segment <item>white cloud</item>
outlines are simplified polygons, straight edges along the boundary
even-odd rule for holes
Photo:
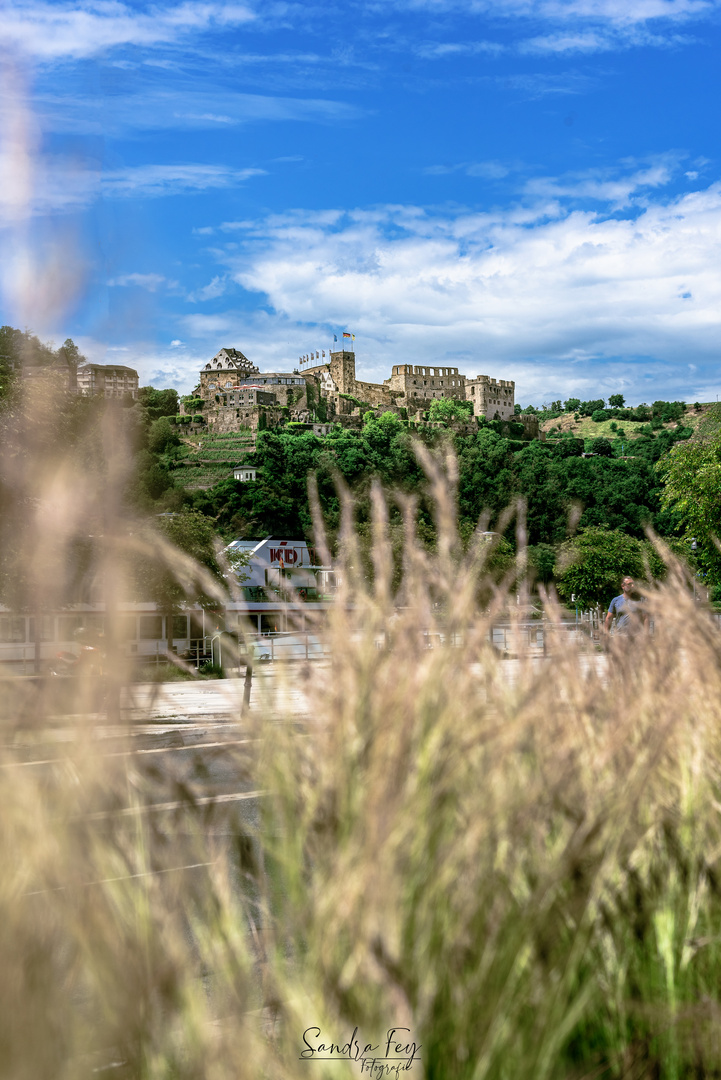
[[[34,146],[29,147],[19,142],[13,146],[7,139],[0,143],[0,226],[14,225],[33,216],[72,212],[83,209],[103,195],[108,198],[141,198],[170,196],[238,186],[249,179],[267,174],[265,170],[257,168],[236,169],[226,166],[207,164],[191,164],[169,165],[151,164],[121,168],[102,173],[98,165],[58,155],[43,154]]]
[[[425,43],[416,50],[420,56],[433,59],[476,51],[497,52],[516,50],[523,54],[587,54],[638,46],[666,47],[687,44],[695,39],[678,33],[676,27],[708,18],[721,8],[721,0],[503,0],[503,4],[495,0],[394,0],[397,7],[420,10],[432,15],[458,13],[514,22],[520,26],[546,23],[548,30],[506,45],[485,41],[474,43]]]
[[[497,55],[505,51],[505,47],[499,43],[491,41],[465,41],[463,42],[425,42],[417,46],[415,51],[418,56],[429,59],[440,59],[462,55],[471,55],[484,54]]]
[[[42,3],[25,0],[6,0],[3,9],[2,33],[5,46],[42,60],[75,59],[90,57],[121,46],[149,47],[171,44],[190,35],[196,35],[205,31],[247,23],[256,17],[249,7],[235,3],[195,2],[191,0],[175,5],[147,5],[141,10],[116,0],[78,0],[68,3]]]
[[[171,78],[164,78],[161,86],[139,77],[133,81],[133,92],[90,98],[46,90],[36,97],[35,104],[42,127],[46,131],[118,136],[131,131],[155,131],[169,129],[216,130],[249,123],[294,121],[326,124],[348,121],[364,115],[363,109],[332,99],[275,96],[235,92],[218,87],[209,90],[202,85],[191,88],[175,85]]]
[[[663,19],[678,21],[701,18],[710,14],[719,7],[718,0],[532,0],[529,4],[522,0],[503,0],[506,5],[530,8],[539,14],[552,18],[578,17],[602,20],[621,25]]]
[[[265,170],[254,168],[238,170],[225,166],[206,164],[187,164],[183,165],[144,165],[125,168],[105,173],[102,179],[103,192],[108,196],[123,197],[132,196],[137,197],[160,196],[234,186],[254,176],[265,175]]]
[[[439,14],[458,10],[470,14],[489,14],[496,18],[544,18],[556,20],[568,20],[583,19],[625,26],[659,19],[681,22],[705,17],[719,8],[719,0],[503,0],[502,5],[496,0],[396,0],[397,6],[424,10]]]
[[[486,179],[504,179],[511,171],[509,167],[500,162],[491,160],[482,162],[458,163],[451,165],[435,165],[426,167],[423,171],[426,175],[446,175],[461,172],[470,177]]]
[[[206,301],[218,298],[226,292],[228,287],[227,279],[216,275],[208,284],[196,290],[188,295],[188,299],[193,303]]]
[[[164,275],[153,273],[136,273],[123,274],[107,281],[109,287],[125,287],[132,286],[145,289],[150,292],[156,292],[161,286],[166,284],[170,287],[177,288],[178,282],[169,282]]]
[[[645,27],[629,26],[552,33],[523,40],[517,45],[520,53],[546,54],[594,53],[640,46],[657,47],[670,47],[689,44],[696,40],[692,37],[675,33],[658,34],[649,32]]]
[[[465,369],[504,374],[548,392],[595,380],[620,357],[647,358],[640,367],[672,383],[679,358],[697,363],[701,380],[703,365],[716,364],[721,317],[721,282],[716,271],[721,257],[721,183],[621,217],[564,208],[556,202],[495,213],[432,215],[416,207],[393,207],[333,216],[294,214],[261,222],[225,260],[236,281],[246,289],[265,294],[278,319],[307,338],[310,325],[320,334],[333,325],[352,325],[377,378],[399,359],[456,362]],[[206,335],[232,325],[232,315],[187,323],[192,336]],[[630,362],[616,367],[641,386],[641,372]]]
[[[628,206],[643,189],[662,187],[670,182],[677,160],[674,155],[665,155],[663,159],[627,175],[612,175],[611,170],[588,170],[584,173],[558,178],[543,177],[529,180],[524,187],[527,195],[548,199],[566,198],[598,201],[609,203],[616,209]]]
[[[523,53],[565,53],[578,52],[587,53],[610,50],[619,44],[615,37],[596,31],[582,31],[549,34],[528,39],[520,43],[519,51]]]

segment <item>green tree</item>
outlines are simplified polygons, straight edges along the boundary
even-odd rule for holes
[[[556,559],[556,549],[551,545],[543,543],[528,548],[529,564],[533,569],[538,579],[545,584],[548,584],[553,578]]]
[[[5,359],[13,370],[19,372],[25,366],[51,366],[57,359],[57,355],[49,344],[44,343],[30,331],[24,331],[8,326],[3,326],[0,330],[0,359]]]
[[[581,401],[577,398],[568,398],[564,403],[564,410],[567,412],[575,412],[579,410],[581,406]]]
[[[579,439],[572,437],[563,437],[558,440],[553,447],[554,457],[558,458],[577,457],[581,457],[584,451],[585,443],[583,439]]]
[[[605,399],[595,399],[590,401],[581,402],[580,408],[578,411],[584,416],[592,416],[593,413],[599,410],[603,410],[605,406]]]
[[[438,398],[431,401],[429,411],[429,421],[434,422],[443,422],[447,423],[460,422],[467,422],[473,413],[473,404],[469,401],[460,401],[450,398]]]
[[[585,529],[577,536],[561,545],[557,566],[556,578],[559,594],[567,603],[574,594],[576,603],[583,607],[599,604],[606,605],[619,591],[622,578],[629,575],[640,581],[664,576],[665,566],[649,543],[610,529],[599,527],[591,527]]]
[[[150,420],[155,420],[161,417],[174,416],[178,413],[179,401],[177,390],[171,388],[159,389],[148,386],[139,388],[138,395],[138,400],[144,405],[147,410]]]
[[[681,519],[684,535],[689,540],[695,540],[699,546],[697,558],[712,585],[721,584],[721,558],[713,541],[721,537],[721,432],[706,441],[687,441],[677,444],[658,461],[656,469],[665,486],[661,497],[663,507],[676,512]]]
[[[71,338],[67,338],[63,344],[57,351],[57,355],[60,361],[66,364],[70,372],[70,385],[73,389],[77,387],[77,372],[78,368],[81,364],[86,363],[86,357],[80,353],[79,349]]]
[[[0,402],[9,398],[16,383],[16,372],[10,361],[5,357],[0,354]]]
[[[602,436],[591,440],[589,452],[600,456],[611,457],[614,455],[613,446],[610,440]]]
[[[625,400],[623,394],[614,394],[609,397],[608,401],[611,408],[623,408],[625,404]]]
[[[0,402],[10,397],[22,364],[22,355],[23,335],[20,330],[4,325],[0,330]]]
[[[167,451],[170,447],[178,445],[180,441],[176,426],[172,424],[167,416],[161,416],[151,424],[148,434],[148,448],[151,453],[158,454]]]

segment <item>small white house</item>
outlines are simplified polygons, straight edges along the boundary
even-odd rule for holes
[[[244,482],[256,481],[256,474],[257,470],[255,468],[242,466],[235,467],[233,473],[234,479],[244,483]]]

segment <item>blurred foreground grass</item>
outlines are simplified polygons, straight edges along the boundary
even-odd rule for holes
[[[305,726],[270,723],[259,708],[244,717],[248,745],[228,750],[240,781],[263,793],[250,813],[202,801],[202,774],[168,778],[134,750],[132,731],[107,754],[96,725],[119,721],[118,694],[129,675],[119,654],[106,667],[99,717],[96,680],[79,680],[60,720],[53,685],[15,681],[2,696],[0,943],[0,1075],[15,1078],[290,1078],[370,1076],[366,1061],[301,1059],[307,1038],[344,1045],[358,1027],[358,1042],[384,1046],[388,1028],[404,1028],[421,1049],[408,1075],[448,1080],[584,1077],[676,1078],[721,1075],[720,676],[718,630],[691,598],[682,567],[672,564],[666,584],[649,597],[656,632],[613,654],[605,675],[591,656],[566,643],[542,661],[520,654],[513,677],[487,640],[488,625],[506,605],[508,585],[486,582],[486,607],[477,602],[489,548],[480,533],[465,555],[456,535],[452,462],[425,460],[440,539],[432,556],[414,538],[414,507],[407,503],[402,581],[396,594],[383,495],[374,493],[373,585],[359,575],[350,501],[345,499],[343,590],[328,623],[331,663],[308,679],[311,718]],[[102,468],[89,474],[82,455],[58,456],[29,441],[26,454],[4,463],[3,483],[30,491],[22,525],[28,582],[53,601],[91,509],[98,517],[93,571],[105,580],[110,626],[123,553],[138,551],[138,523],[130,527],[123,501],[122,438],[105,433]],[[22,763],[17,746],[44,742],[61,727],[63,756],[43,768]],[[160,545],[156,555],[187,580],[188,560]],[[420,629],[436,630],[457,643],[422,649]],[[517,577],[524,592],[522,529]],[[164,799],[172,809],[148,811]]]

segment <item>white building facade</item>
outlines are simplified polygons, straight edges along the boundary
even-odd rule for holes
[[[229,629],[241,628],[249,622],[260,634],[279,633],[302,625],[306,613],[317,613],[329,608],[336,585],[333,567],[321,564],[315,549],[304,540],[279,539],[268,537],[259,541],[238,540],[228,545],[227,552],[244,552],[248,558],[248,565],[238,573],[243,600],[226,605],[226,621]]]

